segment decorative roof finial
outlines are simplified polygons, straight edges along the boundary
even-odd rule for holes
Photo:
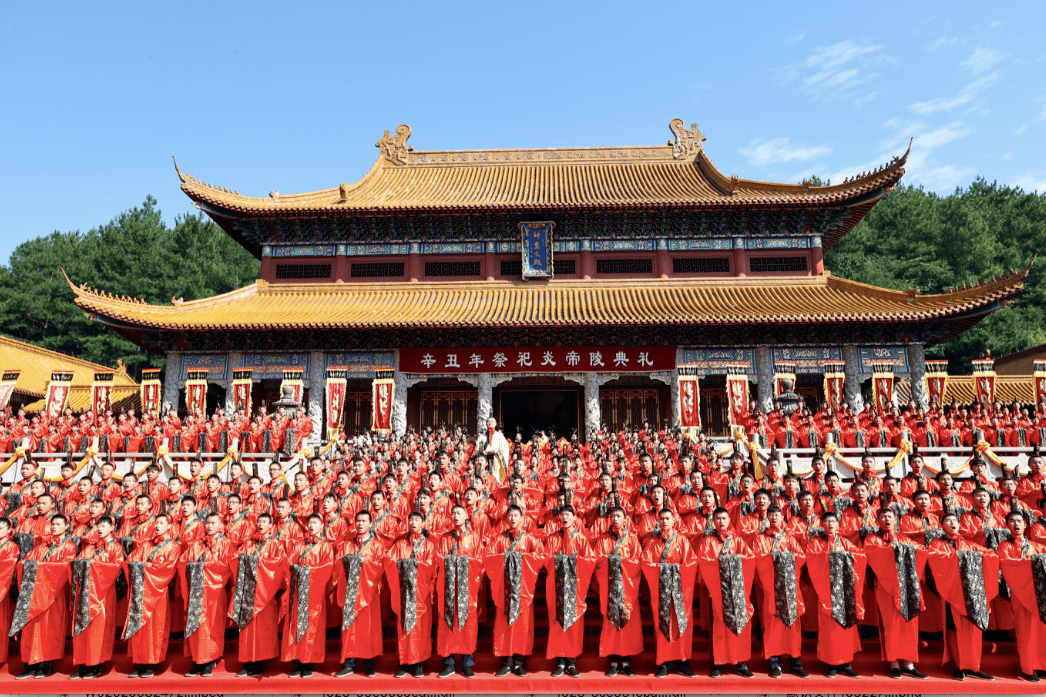
[[[374,145],[381,150],[382,157],[391,164],[398,165],[408,164],[408,160],[407,153],[413,150],[413,146],[407,146],[406,143],[411,134],[410,126],[402,123],[396,130],[396,135],[390,135],[389,131],[385,130],[381,139]]]
[[[670,121],[669,127],[676,138],[674,143],[669,143],[673,149],[673,159],[679,160],[692,158],[703,149],[702,142],[707,138],[699,131],[696,123],[691,124],[690,130],[686,129],[683,119],[676,118]]]

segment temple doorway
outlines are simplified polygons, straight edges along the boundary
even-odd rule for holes
[[[518,433],[522,434],[523,439],[530,439],[538,431],[544,431],[548,436],[553,429],[557,437],[561,436],[570,439],[576,431],[580,432],[579,412],[580,408],[580,391],[576,389],[553,390],[513,389],[500,389],[500,419],[506,437],[515,438]]]

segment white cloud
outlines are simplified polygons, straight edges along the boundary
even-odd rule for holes
[[[1018,186],[1028,193],[1036,192],[1040,194],[1046,193],[1046,175],[1042,172],[1026,172],[1017,175],[1013,183],[1014,186]]]
[[[978,78],[965,87],[959,94],[953,97],[940,98],[923,102],[912,103],[909,107],[913,112],[924,115],[942,111],[948,111],[973,102],[982,91],[995,81],[997,77],[994,73]]]
[[[1028,124],[1026,123],[1014,130],[1014,134],[1017,135],[1021,135],[1027,128]]]
[[[801,33],[787,39],[785,43],[789,45],[793,45],[798,43],[806,37],[806,33]]]
[[[948,48],[956,46],[959,42],[958,38],[954,37],[939,37],[925,47],[925,51],[932,52],[944,48]]]
[[[953,122],[928,133],[916,137],[916,143],[921,150],[929,151],[958,139],[965,137],[973,132],[973,128],[964,127],[962,122]]]
[[[809,56],[798,64],[788,66],[783,69],[778,79],[779,84],[788,84],[799,80],[800,92],[811,98],[821,102],[848,101],[859,107],[874,98],[875,92],[868,85],[881,76],[872,69],[878,66],[898,63],[897,59],[883,54],[884,45],[878,45],[847,40],[828,47],[819,47]]]
[[[1013,157],[1012,153],[1008,152],[1000,156],[1000,161],[1009,161],[1013,159]]]
[[[958,186],[968,184],[975,175],[975,170],[971,168],[958,168],[952,165],[946,165],[918,172],[916,179],[927,188],[939,192],[954,190]]]
[[[753,140],[745,147],[739,148],[739,152],[748,159],[748,163],[759,168],[769,164],[811,160],[831,153],[832,148],[826,145],[812,146],[791,143],[789,138],[776,138],[768,140],[758,139]]]
[[[994,21],[989,24],[989,28],[996,28],[1004,25],[1006,22],[1001,20],[998,20]]]
[[[1004,59],[1007,55],[993,49],[977,48],[971,56],[960,65],[976,76],[989,72],[995,65]]]

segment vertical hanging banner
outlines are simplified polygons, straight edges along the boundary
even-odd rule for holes
[[[391,433],[391,415],[394,396],[394,370],[377,370],[375,374],[375,379],[373,383],[372,406],[373,415],[372,422],[372,430],[384,433]]]
[[[894,363],[890,361],[873,361],[872,365],[873,373],[873,396],[878,413],[882,415],[888,414],[893,406],[894,378]]]
[[[140,386],[140,392],[141,410],[143,414],[155,411],[158,413],[162,403],[161,400],[162,384],[160,379],[161,369],[157,368],[145,368],[142,372],[142,382]]]
[[[679,425],[684,434],[695,439],[701,427],[699,381],[698,366],[691,364],[682,364],[678,366],[679,412]]]
[[[523,279],[544,278],[553,278],[553,255],[552,232],[555,226],[555,222],[523,222],[518,224],[521,232],[522,272]]]
[[[301,404],[303,399],[304,382],[303,384],[304,370],[300,369],[295,369],[287,368],[283,370],[283,379],[281,383],[281,395],[284,387],[289,385],[294,389],[293,394],[295,401]]]
[[[940,405],[944,404],[948,378],[948,360],[925,360],[926,372],[925,380],[928,398],[932,401],[936,400],[936,404]]]
[[[234,402],[234,409],[238,411],[242,410],[250,419],[252,407],[252,390],[253,386],[252,375],[252,370],[248,368],[233,370],[233,381],[232,385]]]
[[[53,371],[47,388],[46,411],[46,415],[53,420],[59,418],[68,400],[69,393],[73,376],[73,371]]]
[[[732,364],[727,367],[727,391],[730,425],[735,426],[743,426],[747,411],[747,407],[749,399],[749,385],[747,375],[747,366],[743,364]]]
[[[786,380],[791,380],[794,388],[796,377],[796,366],[795,362],[787,361],[782,361],[775,364],[774,393],[776,398],[784,392],[793,390],[785,390],[782,383]]]
[[[973,367],[973,376],[975,384],[977,398],[980,403],[984,405],[991,405],[995,400],[995,381],[996,375],[994,369],[994,360],[990,358],[976,359],[972,361]]]
[[[326,410],[327,440],[331,441],[337,437],[342,425],[344,409],[344,401],[346,389],[348,369],[346,366],[331,366],[326,369]]]
[[[832,360],[824,362],[824,392],[825,400],[833,411],[840,411],[844,403],[845,377],[845,362]]]
[[[0,382],[0,412],[7,407],[13,394],[16,385],[20,374],[20,370],[16,369],[4,370]]]
[[[1035,401],[1036,406],[1040,404],[1046,399],[1046,360],[1035,360],[1033,363],[1033,374]],[[4,406],[2,399],[2,395],[0,395],[0,409]]]
[[[185,385],[186,408],[189,415],[206,415],[206,403],[208,370],[189,370],[187,374]]]
[[[95,415],[104,414],[107,410],[111,409],[112,403],[112,394],[115,370],[105,370],[94,372],[91,395],[91,410]]]

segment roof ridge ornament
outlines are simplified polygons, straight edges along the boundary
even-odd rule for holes
[[[692,123],[690,129],[686,129],[683,119],[675,118],[670,121],[669,127],[676,138],[675,142],[668,143],[672,148],[673,159],[678,160],[690,159],[703,149],[702,142],[707,139],[699,130],[697,123]]]
[[[375,145],[380,149],[382,157],[388,162],[395,165],[408,165],[408,157],[407,153],[413,151],[413,147],[406,144],[407,140],[411,134],[411,128],[406,124],[401,124],[396,130],[396,135],[390,135],[390,130],[385,130],[383,136]]]

